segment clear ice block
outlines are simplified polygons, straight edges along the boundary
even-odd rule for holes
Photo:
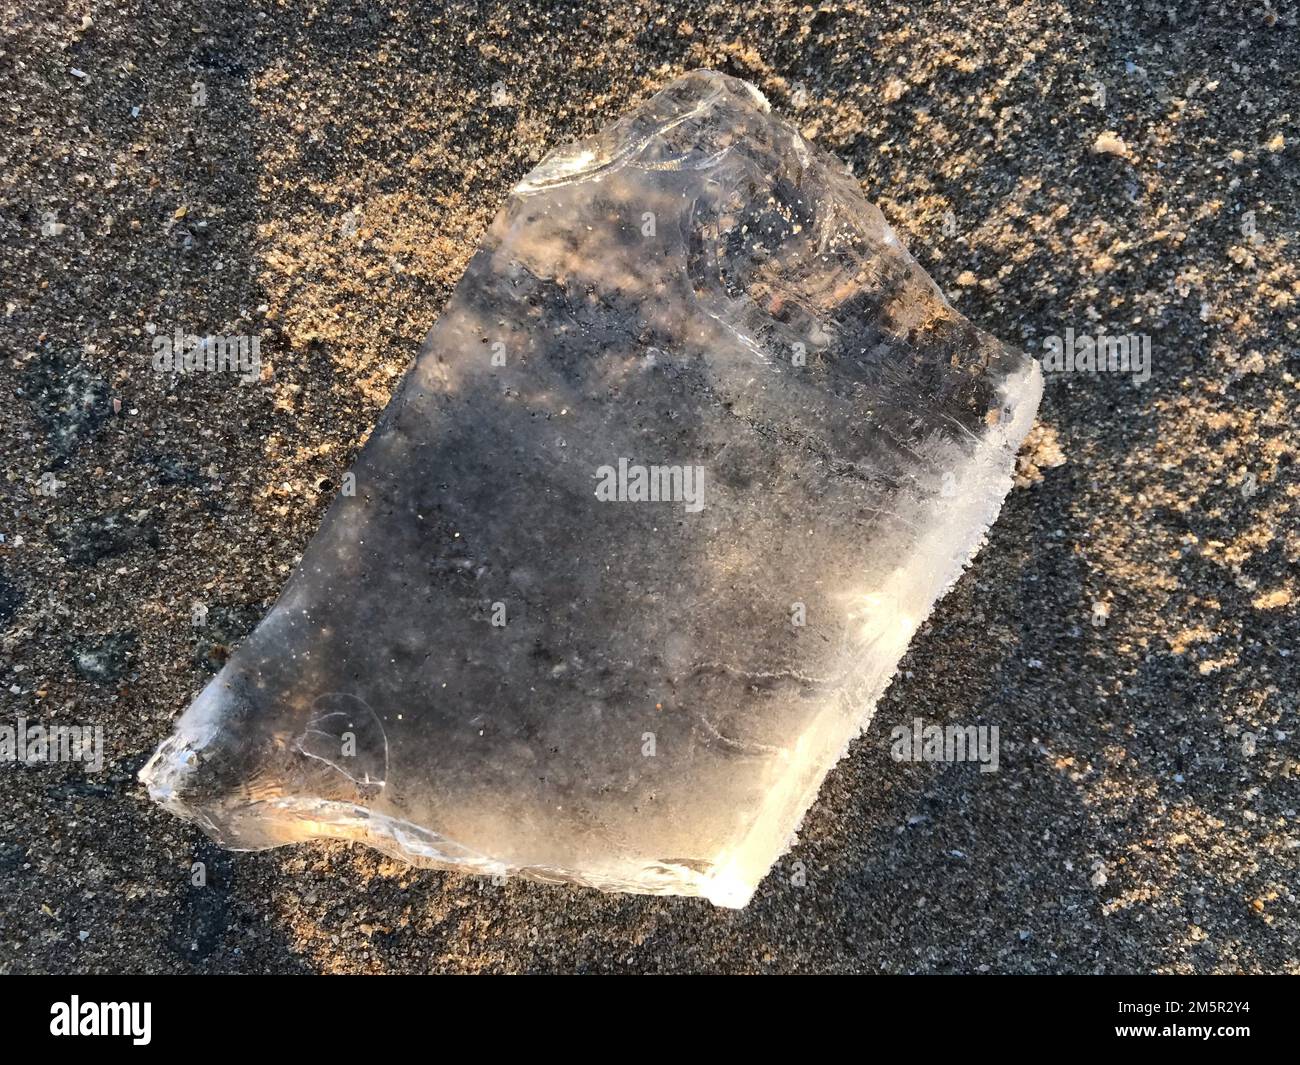
[[[1032,423],[1042,387],[1036,362],[982,332],[952,309],[836,159],[810,145],[745,81],[698,71],[681,78],[592,139],[554,151],[515,188],[355,464],[355,493],[335,500],[279,601],[192,705],[140,775],[154,798],[232,849],[256,849],[321,837],[357,840],[416,864],[632,892],[703,896],[722,906],[742,906],[787,847],[827,772],[867,723],[913,633],[974,554],[1010,486],[1015,451]]]

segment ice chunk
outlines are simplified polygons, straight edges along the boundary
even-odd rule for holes
[[[153,797],[233,849],[262,848],[321,836],[357,840],[418,864],[636,892],[701,896],[740,907],[791,841],[823,778],[868,719],[916,628],[973,555],[1010,485],[1014,453],[1033,420],[1042,385],[1036,363],[972,326],[951,308],[837,161],[808,143],[746,82],[698,71],[680,79],[593,139],[551,153],[513,192],[355,465],[355,494],[337,498],[277,604],[189,709],[141,774]]]

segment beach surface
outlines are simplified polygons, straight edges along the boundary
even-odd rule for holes
[[[691,972],[1300,973],[1300,474],[1300,315],[1300,93],[1294,5],[959,3],[380,4],[362,12],[344,3],[3,3],[0,72],[0,722],[102,726],[104,766],[0,764],[0,972]],[[273,602],[508,190],[552,147],[596,131],[683,72],[703,66],[747,79],[811,139],[840,157],[954,305],[981,328],[1042,358],[1055,336],[1134,336],[1149,346],[1147,373],[1052,372],[1011,493],[975,562],[917,634],[870,727],[828,777],[791,850],[744,910],[414,869],[359,846],[316,843],[251,854],[227,852],[149,801],[135,775],[185,707]],[[175,331],[260,337],[259,376],[155,373],[153,340]],[[915,722],[998,727],[999,765],[895,760],[889,736]]]

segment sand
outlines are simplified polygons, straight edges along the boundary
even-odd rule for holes
[[[0,721],[102,725],[106,766],[0,764],[0,972],[1300,972],[1300,740],[1297,305],[1299,83],[1294,14],[1257,5],[1003,4],[434,4],[353,10],[333,2],[94,5],[4,1],[0,67],[0,469]],[[680,72],[710,66],[752,81],[813,140],[838,154],[964,315],[1039,356],[1064,331],[1149,337],[1151,374],[1051,374],[1019,480],[980,556],[916,638],[870,729],[829,777],[796,845],[745,910],[414,870],[357,847],[316,844],[251,855],[226,853],[147,801],[134,776],[173,720],[270,604],[508,189],[554,144],[592,132]],[[205,335],[257,334],[262,376],[156,374],[152,343],[177,327]],[[916,720],[999,727],[1000,767],[893,760],[889,730]]]

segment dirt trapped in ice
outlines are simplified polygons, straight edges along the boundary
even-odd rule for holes
[[[418,864],[743,905],[790,841],[826,773],[865,725],[915,630],[974,553],[1012,483],[1014,455],[1033,422],[1042,385],[1035,361],[988,336],[955,312],[838,163],[780,118],[751,84],[701,70],[679,79],[590,140],[555,150],[514,189],[276,606],[202,694],[142,774],[154,797],[229,847],[257,848],[318,837],[357,839]]]

